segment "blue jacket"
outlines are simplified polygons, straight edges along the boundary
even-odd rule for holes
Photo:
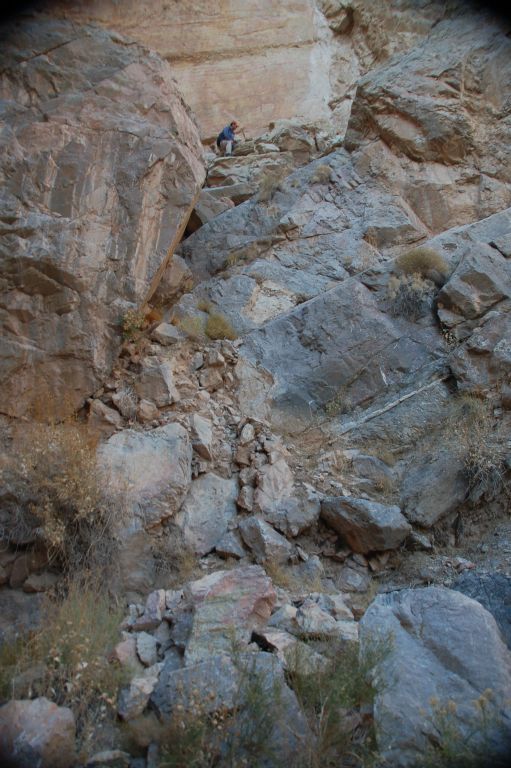
[[[223,140],[230,141],[235,141],[235,135],[233,130],[230,125],[227,125],[221,132],[218,136],[216,142],[217,146],[220,146],[220,142]]]

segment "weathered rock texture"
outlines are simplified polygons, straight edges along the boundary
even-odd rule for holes
[[[361,649],[363,653],[377,637],[387,638],[387,652],[377,666],[375,676],[379,690],[375,701],[374,712],[378,743],[383,758],[395,766],[411,766],[424,754],[429,744],[442,737],[437,730],[439,710],[454,701],[455,727],[462,738],[469,739],[475,755],[483,739],[487,739],[484,757],[494,764],[508,754],[511,743],[511,709],[509,701],[511,682],[511,654],[503,641],[493,616],[477,602],[457,592],[437,587],[430,587],[420,590],[406,590],[378,597],[369,608],[361,622]],[[482,726],[482,716],[475,702],[488,688],[491,692],[487,703],[489,723],[486,734]]]
[[[173,65],[179,85],[198,118],[203,136],[212,137],[235,115],[249,130],[260,133],[270,121],[280,118],[298,117],[317,123],[334,115],[341,130],[345,127],[356,79],[376,61],[384,60],[397,51],[406,49],[424,34],[444,13],[440,2],[421,2],[421,14],[416,14],[414,2],[401,3],[398,9],[364,0],[333,2],[326,0],[286,0],[277,5],[271,0],[245,2],[201,0],[183,3],[168,3],[161,0],[151,0],[142,6],[134,0],[129,0],[120,6],[115,0],[81,0],[72,4],[61,2],[52,5],[52,10],[80,21],[91,21],[119,31],[157,51]]]
[[[151,295],[187,220],[205,173],[196,126],[173,81],[170,67],[155,54],[100,29],[44,18],[3,27],[0,94],[3,101],[1,149],[2,211],[0,322],[3,336],[0,360],[1,410],[14,416],[24,413],[33,401],[50,393],[66,397],[70,405],[78,407],[108,373],[120,346],[120,319],[129,308],[142,304]]]

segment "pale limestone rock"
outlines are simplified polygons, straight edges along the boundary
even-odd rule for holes
[[[2,94],[8,109],[2,116],[10,128],[2,134],[3,179],[2,184],[3,235],[2,266],[3,345],[0,372],[3,411],[13,415],[25,414],[45,386],[60,401],[79,407],[109,374],[120,347],[122,316],[149,299],[177,242],[204,177],[202,150],[194,121],[175,86],[170,67],[157,54],[124,42],[107,31],[47,18],[23,19],[18,25],[3,29],[2,62]]]
[[[118,494],[127,506],[131,519],[123,521],[125,531],[128,523],[131,530],[158,524],[164,519],[172,517],[179,508],[188,490],[191,479],[191,447],[186,430],[179,424],[172,423],[147,432],[137,432],[133,430],[125,430],[114,435],[98,449],[98,462],[107,479],[109,493]]]
[[[100,431],[104,434],[111,434],[118,429],[122,428],[123,422],[121,414],[116,410],[108,406],[99,399],[95,399],[90,403],[88,421],[92,428]]]
[[[130,720],[141,714],[147,705],[152,694],[156,687],[163,664],[159,663],[147,669],[139,676],[132,679],[128,687],[121,690],[118,703],[118,713],[122,720]]]
[[[45,592],[55,586],[59,579],[59,575],[49,572],[45,572],[38,574],[30,574],[23,584],[23,591],[31,593]]]
[[[157,663],[157,650],[158,644],[156,638],[152,635],[144,631],[137,633],[136,640],[136,651],[139,659],[145,667],[150,667]]]
[[[142,371],[136,379],[134,387],[137,394],[140,398],[152,401],[160,408],[180,400],[180,396],[175,384],[173,366],[172,362],[167,360],[161,361],[150,358],[146,358],[144,362]]]
[[[158,418],[159,412],[158,408],[153,402],[149,400],[144,399],[139,402],[137,409],[137,418],[140,422],[145,423],[153,421]]]
[[[212,460],[212,440],[213,440],[211,420],[197,414],[192,414],[190,418],[190,423],[192,443],[193,449],[206,460]]]
[[[20,765],[39,765],[43,768],[71,768],[75,763],[75,720],[70,708],[58,706],[43,697],[30,700],[12,700],[0,707],[0,754]]]
[[[169,323],[164,322],[157,326],[151,334],[151,338],[155,341],[164,346],[168,346],[176,343],[184,339],[185,335],[175,326]]]

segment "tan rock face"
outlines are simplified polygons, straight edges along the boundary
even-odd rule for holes
[[[272,0],[192,0],[185,2],[148,0],[142,4],[132,0],[78,0],[72,3],[60,0],[52,5],[52,12],[75,20],[91,22],[116,30],[156,51],[171,63],[180,88],[196,115],[204,138],[212,138],[235,116],[253,136],[260,134],[271,120],[296,117],[316,123],[334,118],[336,132],[344,133],[357,77],[376,62],[381,62],[397,51],[409,49],[445,12],[444,3],[425,0],[418,14],[415,0],[401,2],[398,9],[370,0],[283,0],[277,4]]]
[[[141,304],[151,295],[183,229],[205,174],[196,126],[175,85],[170,67],[157,56],[135,45],[127,45],[100,29],[80,27],[70,23],[40,18],[3,31],[0,94],[6,105],[1,143],[1,207],[2,213],[0,326],[3,339],[0,358],[1,411],[21,416],[44,389],[78,406],[108,373],[120,345],[120,320],[128,308]]]

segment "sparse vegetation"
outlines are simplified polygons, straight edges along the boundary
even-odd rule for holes
[[[176,319],[175,323],[188,337],[194,340],[200,340],[204,339],[205,333],[204,323],[200,316],[184,316],[186,317]]]
[[[213,307],[213,305],[211,301],[205,298],[200,298],[197,303],[197,309],[204,312],[208,313],[212,311]]]
[[[117,694],[125,678],[123,670],[108,661],[108,655],[119,638],[119,626],[123,613],[108,597],[100,585],[89,580],[71,582],[63,598],[47,598],[44,608],[45,624],[29,637],[1,647],[0,694],[3,698],[23,698],[42,695],[59,705],[71,707],[76,719],[78,742],[86,755],[94,743],[94,730],[109,719],[114,720]]]
[[[362,724],[361,719],[358,727],[352,729],[349,724],[350,717],[357,720],[356,714],[362,705],[372,703],[375,693],[370,676],[371,669],[389,653],[391,640],[387,638],[373,642],[362,658],[357,644],[334,645],[330,640],[330,647],[327,651],[328,662],[312,674],[303,671],[308,669],[302,656],[303,648],[298,645],[287,655],[289,681],[309,722],[313,736],[313,743],[305,765],[309,768],[326,768],[339,766],[342,758],[348,754],[357,758],[358,764],[368,764],[369,754],[375,747],[371,724]]]
[[[17,472],[12,479],[22,508],[18,523],[30,529],[35,540],[47,548],[50,560],[67,570],[75,572],[80,570],[109,564],[115,543],[112,521],[112,502],[106,496],[96,461],[96,438],[85,425],[73,419],[61,423],[53,422],[47,423],[35,422],[24,426],[15,439],[19,460]],[[11,536],[16,541],[19,531],[12,531]]]
[[[454,398],[451,412],[448,417],[445,430],[452,447],[453,452],[462,459],[472,500],[477,500],[484,496],[489,499],[493,498],[505,488],[506,458],[505,441],[493,415],[491,403],[474,395],[462,394]]]
[[[223,314],[214,312],[216,313],[210,313],[205,324],[205,334],[211,339],[228,339],[233,340],[237,338],[237,334],[230,322]]]
[[[315,166],[310,178],[310,183],[313,184],[317,183],[320,184],[325,184],[331,181],[331,177],[332,173],[331,167],[327,164],[320,164]]]
[[[491,701],[494,693],[488,688],[473,702],[474,714],[471,721],[466,728],[462,729],[459,723],[456,703],[452,700],[442,703],[435,698],[430,699],[432,711],[431,716],[424,712],[425,719],[434,730],[435,738],[429,745],[423,756],[415,763],[415,768],[480,768],[484,765],[488,768],[503,768],[508,765],[508,755],[497,754],[492,743],[492,737],[498,729],[499,722],[492,708]]]
[[[400,272],[406,275],[418,275],[424,278],[428,278],[438,285],[444,283],[449,271],[449,266],[444,258],[432,248],[421,246],[409,251],[401,255],[396,259],[395,263]]]
[[[390,302],[390,311],[395,316],[401,316],[414,321],[420,318],[427,310],[431,308],[435,292],[435,285],[431,280],[423,278],[418,273],[410,274],[406,274],[399,276],[391,276],[388,285],[388,295]]]
[[[145,323],[145,313],[136,309],[130,309],[124,315],[121,322],[123,338],[127,341],[134,341],[140,337]]]
[[[258,668],[255,661],[234,653],[233,660],[239,675],[236,692],[230,705],[220,705],[213,708],[208,697],[200,696],[198,691],[185,691],[186,704],[179,704],[175,707],[169,722],[162,725],[159,740],[162,746],[159,768],[213,768],[222,756],[222,765],[238,768],[245,766],[260,768],[269,764],[276,766],[280,764],[271,737],[285,711],[281,702],[282,685],[278,678],[274,678]]]

